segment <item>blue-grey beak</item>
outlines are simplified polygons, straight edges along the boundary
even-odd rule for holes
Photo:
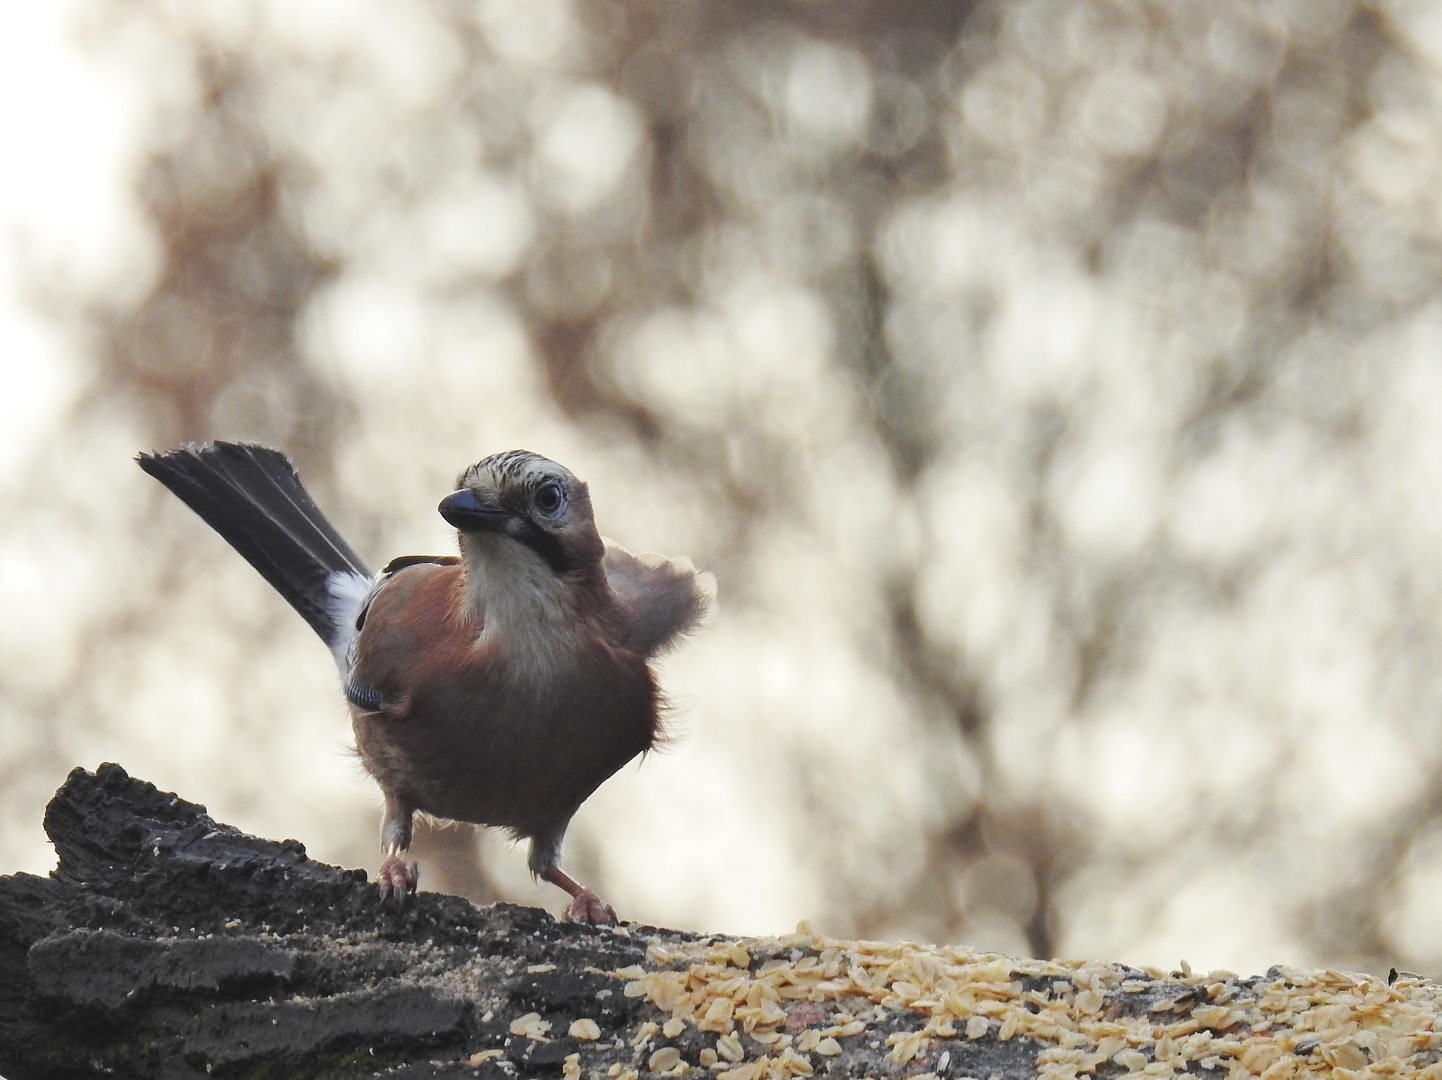
[[[450,494],[439,503],[438,510],[442,517],[458,530],[471,532],[486,531],[502,531],[513,516],[508,510],[483,504],[472,489],[464,488]]]

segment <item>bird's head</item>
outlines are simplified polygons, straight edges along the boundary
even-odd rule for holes
[[[461,533],[463,554],[471,547],[478,551],[503,538],[527,548],[557,574],[584,569],[601,562],[605,547],[596,528],[587,487],[564,466],[528,451],[516,450],[490,456],[463,471],[457,480],[457,490],[441,501],[438,512]]]

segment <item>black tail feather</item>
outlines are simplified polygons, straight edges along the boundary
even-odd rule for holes
[[[217,442],[198,447],[192,443],[166,453],[138,455],[137,463],[193,509],[233,547],[294,607],[328,646],[337,634],[329,608],[328,577],[337,570],[370,577],[370,572],[312,501],[287,457],[279,451],[258,445]]]

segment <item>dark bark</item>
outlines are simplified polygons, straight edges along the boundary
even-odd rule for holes
[[[1442,987],[1416,976],[1273,970],[1257,978],[1144,971],[1113,964],[1017,960],[961,949],[832,941],[811,933],[760,939],[706,937],[644,927],[600,928],[558,922],[542,911],[422,893],[404,910],[380,903],[365,874],[312,862],[298,842],[260,840],[213,821],[203,809],[105,764],[95,774],[76,768],[49,805],[44,822],[60,860],[49,879],[20,874],[0,879],[0,1074],[12,1080],[88,1077],[284,1077],[397,1076],[618,1077],[731,1074],[729,1080],[851,1077],[1116,1077],[1162,1061],[1175,1071],[1220,1078],[1242,1070],[1287,1078],[1333,1067],[1411,1073],[1440,1066]],[[582,1017],[595,1022],[598,1037],[584,1040],[568,1033]]]
[[[647,1005],[622,995],[622,981],[584,968],[612,969],[643,961],[646,942],[603,929],[558,922],[542,911],[504,905],[481,908],[455,897],[421,893],[403,912],[380,903],[365,874],[311,861],[300,843],[264,841],[213,821],[202,808],[133,778],[115,764],[92,773],[76,768],[48,806],[44,824],[60,859],[49,879],[20,874],[0,879],[0,1071],[11,1080],[75,1076],[364,1075],[401,1067],[401,1073],[479,1075],[463,1058],[495,1046],[524,1074],[559,1073],[564,1057],[580,1045],[568,1036],[545,1043],[509,1036],[509,1023],[524,1011],[591,1016],[613,1038]],[[595,1059],[630,1061],[630,1053],[595,1045]],[[555,972],[527,975],[527,965],[557,964]]]

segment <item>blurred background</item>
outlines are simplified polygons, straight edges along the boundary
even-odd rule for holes
[[[42,807],[71,767],[111,760],[259,835],[300,838],[317,858],[375,870],[379,797],[357,763],[327,650],[242,560],[130,460],[137,451],[216,437],[284,447],[335,521],[369,560],[454,548],[434,505],[470,461],[518,446],[558,459],[590,482],[602,532],[630,548],[688,555],[717,574],[722,604],[707,628],[663,663],[678,744],[615,776],[579,813],[566,862],[629,918],[709,931],[786,932],[803,916],[830,934],[965,943],[1021,954],[1261,971],[1274,962],[1442,972],[1442,6],[1419,0],[739,0],[72,1],[4,7],[0,35],[0,870],[48,871]],[[561,907],[506,840],[451,826],[422,830],[423,885]]]

